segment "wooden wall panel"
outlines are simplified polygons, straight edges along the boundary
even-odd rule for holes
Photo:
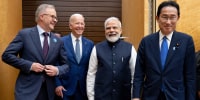
[[[55,28],[55,31],[61,32],[64,35],[68,34],[70,31],[68,27],[68,20],[70,15],[74,13],[80,13],[84,15],[85,17],[86,24],[86,28],[84,33],[84,37],[85,36],[92,40],[96,43],[101,41],[105,39],[104,32],[104,23],[105,19],[111,16],[115,16],[121,19],[121,0],[22,0],[23,2],[23,27],[31,27],[35,25],[34,18],[35,18],[34,14],[36,9],[39,4],[43,3],[47,3],[55,5],[57,11],[58,21],[58,22]]]
[[[3,52],[8,45],[11,41],[15,37],[17,33],[22,27],[22,4],[21,0],[0,0],[1,4],[0,2],[0,22],[1,22],[0,27],[0,56],[1,56]],[[18,70],[4,63],[3,62],[1,58],[0,63],[0,68],[1,66],[0,74],[1,72],[0,79],[0,100],[14,100],[14,91],[15,83],[18,72]]]
[[[137,50],[140,41],[141,39],[144,35],[145,30],[144,26],[145,22],[144,13],[145,15],[144,10],[144,1],[147,1],[145,0],[122,0],[122,23],[123,21],[122,25],[123,29],[122,33],[123,35],[124,36],[129,38],[125,39],[127,41],[133,44]]]

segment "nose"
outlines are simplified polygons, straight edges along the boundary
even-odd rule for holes
[[[57,24],[58,20],[57,18],[53,18],[54,22],[56,22]]]
[[[111,26],[110,31],[114,31],[114,27],[113,29]]]
[[[171,21],[172,20],[168,19],[167,18],[166,23],[171,23]]]

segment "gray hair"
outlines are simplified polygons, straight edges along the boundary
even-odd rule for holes
[[[104,28],[106,28],[107,23],[113,20],[117,21],[120,28],[122,27],[121,22],[117,17],[110,17],[106,19],[104,23]]]
[[[73,18],[73,17],[78,16],[84,17],[82,18],[85,20],[84,16],[82,14],[78,13],[76,13],[72,14],[69,18],[69,23],[71,23],[71,22]]]
[[[44,13],[47,8],[55,9],[55,6],[50,4],[43,4],[39,5],[35,13],[35,20],[37,23],[39,15],[42,13]]]

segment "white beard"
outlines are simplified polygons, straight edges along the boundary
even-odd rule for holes
[[[119,40],[121,34],[119,33],[113,36],[106,35],[106,39],[110,42],[114,43],[115,42],[118,40]]]

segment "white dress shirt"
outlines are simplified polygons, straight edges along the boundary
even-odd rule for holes
[[[77,38],[71,33],[72,42],[74,50],[75,53],[76,42],[76,40]],[[81,36],[77,39],[79,39],[80,49],[80,55],[82,58],[82,37]]]
[[[169,48],[171,41],[171,37],[172,39],[173,32],[171,32],[171,33],[167,35],[163,35],[160,30],[159,35],[159,45],[161,50],[161,46],[163,39],[163,37],[166,36],[167,38],[168,48]]]
[[[38,24],[37,27],[39,34],[41,45],[42,49],[43,47],[44,37],[43,33],[45,32]],[[50,32],[47,34],[49,34],[48,39],[48,43],[50,47],[50,39],[49,35],[50,37]]]

